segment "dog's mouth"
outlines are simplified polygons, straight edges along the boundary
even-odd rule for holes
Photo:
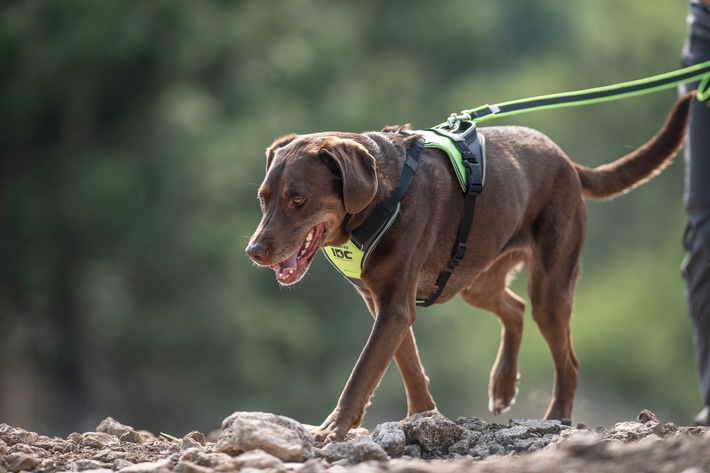
[[[285,261],[268,266],[275,271],[277,281],[282,285],[290,285],[295,283],[301,279],[305,274],[317,250],[320,248],[325,228],[325,224],[321,223],[312,228],[308,233],[298,249],[290,256]]]

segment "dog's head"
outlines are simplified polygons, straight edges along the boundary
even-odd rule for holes
[[[349,237],[345,228],[346,217],[363,212],[372,202],[378,189],[375,158],[366,147],[366,138],[362,135],[339,133],[321,133],[310,135],[288,135],[277,140],[266,150],[266,175],[258,191],[258,196],[263,216],[245,251],[257,265],[270,267],[275,271],[277,281],[283,285],[290,285],[300,280],[305,274],[317,250],[324,245],[338,245],[344,243]]]

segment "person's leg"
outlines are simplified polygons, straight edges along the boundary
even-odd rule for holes
[[[686,284],[686,297],[691,317],[693,321],[695,356],[701,392],[705,407],[694,421],[700,425],[710,425],[710,371],[710,208],[706,208],[701,211],[689,209],[689,225],[686,240],[688,255],[683,264],[683,273]]]
[[[686,242],[688,255],[683,264],[683,274],[686,284],[686,297],[691,317],[693,321],[695,354],[701,392],[705,407],[696,418],[696,423],[710,426],[710,343],[710,132],[710,106],[695,101],[692,106],[687,140],[685,147],[686,178],[685,183],[685,204],[689,220]],[[688,17],[688,36],[683,52],[683,65],[688,66],[710,60],[710,0],[691,0],[690,5],[690,13]],[[681,93],[691,90],[696,84],[681,87]]]

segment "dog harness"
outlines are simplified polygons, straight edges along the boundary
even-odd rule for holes
[[[391,227],[400,211],[400,203],[416,172],[422,149],[437,149],[442,151],[448,156],[463,192],[464,198],[464,214],[458,230],[449,262],[446,269],[438,276],[435,289],[427,299],[417,300],[417,305],[427,307],[433,304],[438,298],[452,273],[463,258],[467,248],[466,243],[472,224],[476,198],[481,192],[485,178],[485,138],[477,132],[475,123],[467,121],[452,131],[441,128],[405,132],[422,136],[424,141],[415,143],[408,149],[397,189],[388,200],[377,205],[362,225],[353,230],[350,240],[343,245],[322,247],[324,254],[340,273],[356,285],[362,287],[361,274],[369,257],[379,242]]]

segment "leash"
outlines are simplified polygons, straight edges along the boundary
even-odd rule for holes
[[[710,61],[701,63],[674,71],[637,80],[599,87],[570,92],[540,96],[522,99],[491,105],[486,104],[473,109],[463,110],[458,114],[452,113],[445,123],[440,124],[433,128],[445,128],[453,132],[457,132],[463,122],[482,122],[493,118],[511,116],[534,111],[606,102],[659,91],[700,80],[696,96],[699,101],[704,102],[710,99]]]

